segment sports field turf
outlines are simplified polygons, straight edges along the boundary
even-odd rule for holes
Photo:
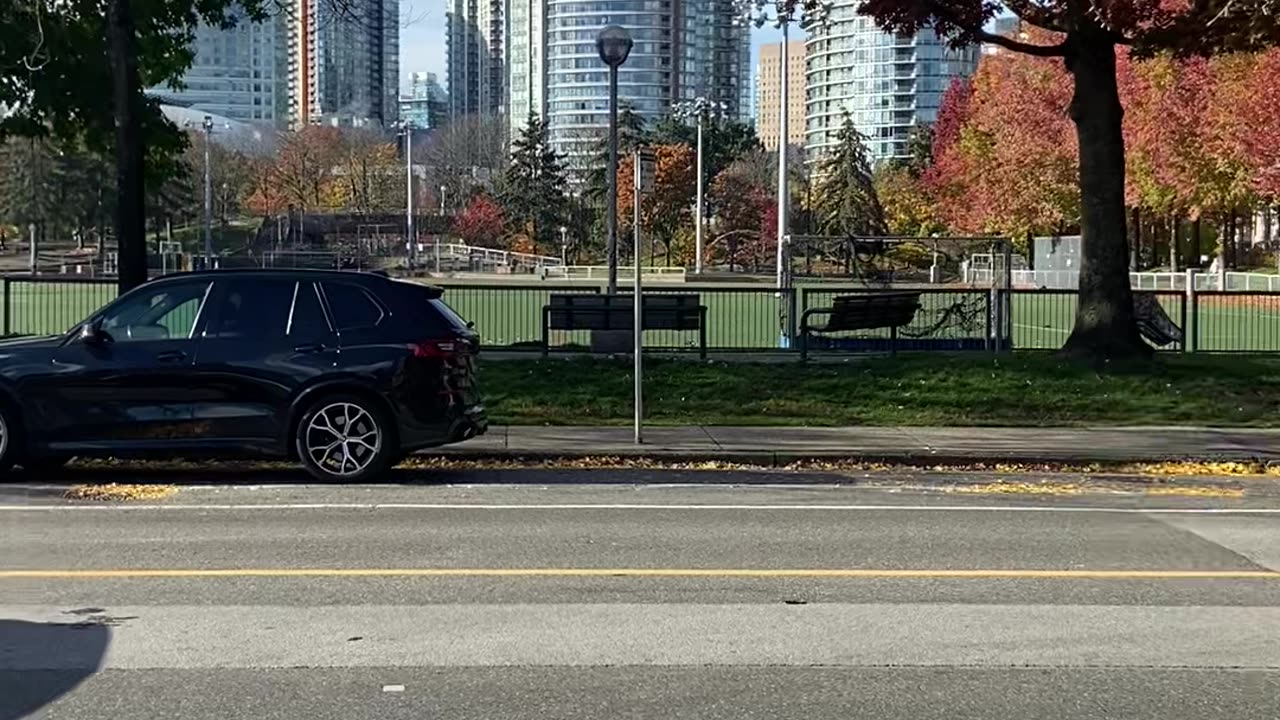
[[[690,285],[662,284],[646,289],[652,292],[698,293],[707,309],[709,347],[746,350],[778,347],[784,302],[768,287],[698,287]],[[573,291],[535,285],[446,285],[445,300],[478,328],[487,346],[535,345],[540,341],[542,309],[552,293]],[[0,305],[3,309],[6,333],[28,335],[59,333],[68,329],[116,296],[114,285],[102,283],[12,280]],[[1250,295],[1224,296],[1203,295],[1198,299],[1198,348],[1207,351],[1280,352],[1280,296]],[[955,290],[925,294],[913,325],[905,330],[902,337],[982,338],[986,331],[986,294],[982,291]],[[1059,347],[1070,332],[1074,319],[1075,297],[1066,293],[1015,293],[1012,304],[1013,347],[1024,349],[1053,349]],[[646,332],[646,342],[653,347],[695,347],[697,333]],[[825,286],[800,289],[800,309],[826,305],[841,289]],[[1183,324],[1181,296],[1170,295],[1159,298],[1171,320]],[[555,332],[552,344],[588,344],[587,334]],[[859,336],[885,337],[885,331],[867,331]],[[575,291],[593,292],[587,285]]]

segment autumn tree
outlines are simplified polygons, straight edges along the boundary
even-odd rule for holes
[[[984,56],[972,81],[954,84],[949,90],[940,109],[932,163],[923,176],[938,203],[939,213],[954,231],[975,234],[1002,234],[1019,240],[1035,233],[1060,233],[1074,230],[1079,224],[1078,164],[1074,131],[1067,115],[1069,77],[1060,60],[1002,52]]]
[[[938,216],[935,205],[926,187],[919,177],[915,176],[910,165],[886,164],[876,168],[873,178],[875,192],[882,206],[887,230],[890,235],[913,236],[928,236],[945,232],[946,227]]]
[[[341,206],[359,213],[366,213],[403,208],[405,189],[404,166],[398,159],[396,146],[376,132],[360,129],[353,129],[342,133],[339,151],[339,176],[335,178],[342,200]]]
[[[687,144],[654,145],[655,163],[653,188],[643,193],[640,216],[641,226],[648,241],[662,244],[667,265],[672,263],[673,243],[681,230],[692,224],[692,208],[696,186],[696,176],[694,152]],[[618,215],[620,226],[634,222],[634,154],[620,158],[618,184]]]
[[[488,195],[480,193],[473,196],[464,208],[454,218],[451,229],[452,233],[460,238],[465,244],[484,247],[500,247],[505,233],[506,219],[501,207]]]
[[[277,184],[287,204],[304,212],[331,206],[334,171],[340,165],[342,158],[341,134],[337,128],[313,125],[285,135],[281,138],[276,156],[274,170],[270,176]]]
[[[976,0],[861,0],[857,11],[873,18],[886,32],[915,33],[928,27],[956,43],[988,43],[1013,52],[1062,59],[1073,83],[1069,114],[1075,126],[1079,155],[1082,250],[1079,296],[1075,326],[1064,347],[1066,353],[1093,358],[1149,356],[1152,349],[1139,337],[1134,319],[1128,271],[1125,200],[1125,150],[1116,63],[1116,46],[1129,46],[1142,55],[1169,49],[1181,54],[1211,54],[1224,51],[1253,49],[1280,43],[1280,18],[1269,0],[1201,0],[1157,3],[1132,0],[1047,0],[1040,2],[987,3]],[[1055,34],[1048,42],[1033,42],[988,32],[984,26],[1006,7],[1028,24]]]
[[[767,259],[772,260],[776,245],[776,204],[766,179],[763,183],[746,167],[739,167],[735,164],[715,177],[710,186],[709,197],[716,209],[715,222],[707,251],[725,263],[732,272],[738,266],[758,271]]]

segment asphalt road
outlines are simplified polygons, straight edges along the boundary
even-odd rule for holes
[[[576,473],[571,475],[506,472],[453,477],[450,484],[321,488],[292,485],[190,485],[163,501],[117,505],[68,503],[51,487],[0,487],[0,718],[749,718],[1280,718],[1280,505],[1275,498],[1217,499],[1108,494],[1052,498],[965,495],[841,486],[829,478],[668,473]]]

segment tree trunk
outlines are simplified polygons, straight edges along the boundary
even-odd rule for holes
[[[112,80],[113,111],[116,129],[117,201],[114,220],[118,253],[118,287],[123,293],[147,281],[147,257],[144,226],[145,210],[144,152],[141,123],[142,103],[134,26],[129,0],[109,0],[107,12],[108,25],[107,30]]]
[[[1180,223],[1176,216],[1171,215],[1170,219],[1169,242],[1169,264],[1171,272],[1178,272],[1179,264],[1179,237]]]
[[[1118,358],[1151,357],[1152,351],[1137,332],[1128,271],[1128,248],[1124,199],[1125,155],[1122,128],[1123,111],[1118,94],[1114,42],[1100,29],[1089,27],[1070,34],[1067,67],[1074,80],[1074,92],[1069,111],[1076,128],[1080,159],[1081,213],[1081,261],[1078,304],[1074,329],[1063,347],[1064,354],[1095,360]]]
[[[1132,219],[1129,269],[1132,271],[1138,271],[1138,248],[1141,247],[1143,230],[1141,209],[1135,206],[1132,210]]]
[[[1227,228],[1224,245],[1225,251],[1225,263],[1227,268],[1233,270],[1236,268],[1237,260],[1237,249],[1238,215],[1233,207],[1228,213],[1227,222]]]
[[[1190,244],[1191,251],[1190,265],[1198,267],[1202,265],[1201,257],[1202,253],[1201,234],[1201,221],[1199,217],[1192,221]]]

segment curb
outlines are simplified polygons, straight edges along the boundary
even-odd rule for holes
[[[1140,454],[1106,457],[1084,457],[1078,454],[1046,451],[1035,454],[999,453],[941,453],[891,452],[861,453],[837,450],[793,450],[781,451],[759,450],[687,450],[656,448],[627,448],[609,447],[596,450],[538,450],[443,448],[427,451],[421,454],[462,460],[523,461],[538,462],[578,460],[592,458],[612,458],[684,463],[721,462],[777,468],[808,462],[844,462],[870,464],[884,464],[920,468],[957,468],[978,465],[1016,464],[1035,465],[1097,465],[1103,467],[1131,464],[1174,462],[1226,462],[1255,463],[1266,467],[1275,463],[1275,459],[1248,453],[1226,452],[1200,455],[1184,454]]]

